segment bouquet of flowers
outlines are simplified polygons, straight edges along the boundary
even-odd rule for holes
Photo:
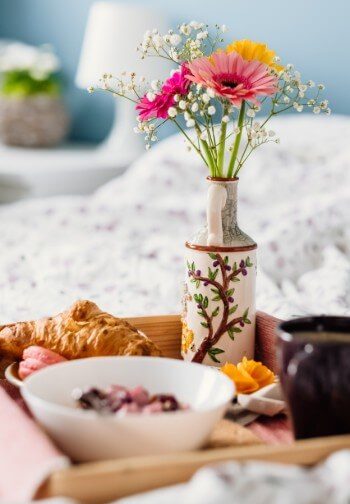
[[[329,114],[328,101],[320,98],[325,85],[315,83],[310,80],[304,83],[292,64],[282,65],[279,58],[266,44],[245,40],[235,40],[225,47],[219,47],[224,43],[223,35],[227,30],[226,26],[216,26],[212,34],[204,23],[191,21],[163,35],[156,30],[146,32],[138,49],[143,57],[160,57],[171,61],[177,66],[165,82],[157,80],[149,82],[133,73],[116,78],[109,74],[102,75],[100,87],[114,94],[133,101],[138,112],[138,122],[134,132],[145,134],[146,150],[157,140],[157,129],[169,120],[184,134],[188,149],[193,149],[204,160],[212,177],[235,178],[254,150],[269,142],[280,143],[274,132],[268,128],[269,121],[275,116],[290,109],[301,112],[307,107],[316,114],[323,113]],[[264,117],[259,122],[256,117],[260,110]]]

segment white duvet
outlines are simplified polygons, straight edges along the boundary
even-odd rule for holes
[[[94,195],[81,197],[61,197],[26,201],[0,207],[0,323],[57,313],[78,298],[91,299],[107,310],[120,315],[179,313],[184,267],[183,263],[184,243],[205,220],[206,172],[195,155],[185,151],[182,138],[176,135],[160,143],[142,157],[123,175],[98,190]],[[258,308],[281,317],[310,313],[350,314],[350,118],[339,117],[294,116],[275,121],[274,127],[281,139],[281,145],[270,144],[261,148],[243,169],[239,189],[240,199],[239,214],[240,226],[259,243]]]

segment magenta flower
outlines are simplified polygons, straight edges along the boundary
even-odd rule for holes
[[[184,66],[181,66],[180,69],[173,73],[174,74],[165,81],[160,92],[156,94],[154,99],[151,100],[145,95],[141,98],[136,106],[136,110],[139,110],[139,117],[143,122],[153,118],[159,118],[164,119],[168,118],[168,109],[175,104],[174,96],[177,94],[185,96],[191,84],[185,75],[189,73],[188,69]]]
[[[136,106],[136,110],[140,111],[139,113],[139,117],[142,121],[146,121],[153,118],[157,118],[166,119],[168,116],[168,110],[174,103],[174,99],[173,95],[163,93],[157,94],[153,100],[149,100],[146,94],[142,97]]]
[[[173,73],[173,75],[165,81],[162,87],[162,92],[172,94],[173,96],[176,94],[183,95],[187,94],[191,83],[186,76],[189,72],[188,68],[184,65],[182,65],[179,70]]]

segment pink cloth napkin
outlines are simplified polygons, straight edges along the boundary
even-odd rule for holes
[[[69,460],[53,444],[45,434],[29,415],[17,389],[4,380],[0,380],[0,502],[9,503],[20,503],[29,502],[35,495],[40,486],[51,472],[69,466]]]

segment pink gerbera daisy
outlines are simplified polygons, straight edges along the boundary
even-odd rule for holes
[[[154,118],[160,118],[164,119],[168,118],[168,109],[175,104],[174,96],[177,94],[182,95],[186,94],[191,83],[187,78],[188,70],[185,66],[181,66],[180,69],[173,73],[164,83],[160,92],[156,94],[153,100],[150,100],[145,94],[140,100],[136,106],[136,110],[139,110],[139,118],[144,121]]]
[[[230,101],[234,106],[239,107],[244,99],[258,104],[256,96],[266,96],[275,94],[277,90],[277,77],[270,73],[268,66],[258,61],[248,61],[243,59],[238,53],[233,53],[218,52],[209,57],[201,57],[187,64],[191,73],[185,76],[191,81],[212,89],[217,95]]]

